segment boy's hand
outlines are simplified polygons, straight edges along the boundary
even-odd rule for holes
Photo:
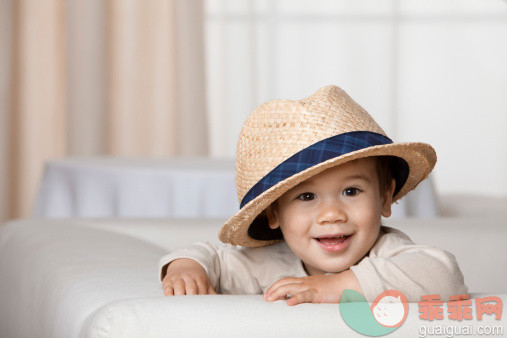
[[[167,269],[167,273],[163,279],[162,284],[163,289],[166,296],[179,295],[196,295],[217,294],[214,289],[212,284],[203,267],[195,261],[190,259],[177,259],[170,263]]]
[[[345,289],[353,289],[363,293],[359,283],[353,272],[348,270],[342,272],[330,275],[318,275],[299,278],[293,277],[289,277],[281,279],[273,284],[266,292],[264,297],[267,301],[286,300],[288,305],[296,305],[302,303],[339,303],[342,294]]]

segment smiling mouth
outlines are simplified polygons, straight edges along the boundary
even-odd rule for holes
[[[340,252],[345,250],[349,246],[350,242],[352,235],[342,235],[332,236],[316,237],[314,238],[319,246],[324,250],[330,252]]]
[[[315,238],[317,241],[326,245],[337,245],[342,243],[346,241],[350,236],[351,235],[339,235],[341,236],[327,237]]]

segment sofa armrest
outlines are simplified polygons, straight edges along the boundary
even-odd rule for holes
[[[112,302],[98,310],[85,324],[80,336],[89,338],[106,337],[211,337],[295,337],[364,337],[349,327],[341,317],[339,304],[302,304],[291,307],[286,305],[285,301],[267,302],[260,296],[228,295],[197,295],[135,299]],[[407,318],[400,328],[390,334],[389,337],[418,337],[422,326],[483,326],[502,326],[507,330],[507,316],[503,315],[500,321],[495,320],[493,316],[486,315],[478,322],[475,312],[472,320],[459,322],[448,318],[445,304],[444,320],[427,321],[419,319],[419,303],[410,303]],[[507,294],[499,295],[506,303]]]

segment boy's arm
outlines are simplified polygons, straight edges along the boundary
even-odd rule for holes
[[[368,302],[373,302],[378,295],[384,291],[394,289],[403,293],[410,303],[420,301],[422,295],[437,294],[445,301],[452,295],[464,294],[468,291],[455,257],[450,253],[441,249],[413,243],[406,235],[397,230],[389,228],[388,233],[370,251],[370,255],[365,257],[356,265],[340,273],[322,276],[314,276],[299,278],[284,278],[273,284],[266,293],[265,298],[269,301],[281,299],[287,299],[287,295],[293,295],[287,302],[290,306],[305,302],[327,302],[338,303],[345,289],[352,289],[363,294]]]
[[[287,299],[287,304],[291,306],[303,303],[339,303],[344,289],[351,289],[359,292],[363,294],[361,286],[354,273],[349,269],[339,273],[324,275],[317,275],[299,278],[291,277],[281,279],[273,284],[264,294],[264,298],[268,301],[273,301],[281,299]]]
[[[191,275],[196,276],[198,275],[202,277],[202,272],[204,271],[215,291],[224,294],[260,294],[262,290],[259,285],[257,276],[260,269],[258,265],[258,259],[253,259],[248,253],[252,251],[241,250],[228,244],[198,242],[189,247],[175,251],[161,258],[159,262],[159,277],[163,284],[170,272],[172,273],[171,278],[174,278],[174,272],[181,274],[185,274],[186,276],[181,275],[180,279],[188,277],[189,270],[192,270]],[[185,266],[178,267],[178,271],[172,270],[174,264],[175,269],[179,260],[184,258],[192,261],[185,260]]]
[[[389,233],[379,240],[380,243],[370,250],[370,255],[364,258],[356,265],[350,268],[355,274],[368,301],[373,301],[378,294],[389,289],[394,289],[402,292],[407,298],[410,303],[420,301],[422,295],[437,294],[445,301],[449,299],[451,295],[465,294],[468,290],[462,274],[454,255],[442,249],[413,243],[405,234],[398,230],[389,228]]]

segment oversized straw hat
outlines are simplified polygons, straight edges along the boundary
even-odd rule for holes
[[[396,181],[393,201],[400,199],[427,177],[436,163],[436,152],[429,144],[412,142],[406,143],[394,143],[364,109],[354,101],[341,89],[335,86],[325,86],[309,97],[299,101],[283,100],[275,100],[262,104],[247,117],[239,137],[236,155],[236,182],[238,198],[240,202],[240,210],[223,225],[219,233],[220,240],[226,243],[248,247],[259,247],[273,244],[282,239],[280,229],[270,230],[264,212],[265,208],[290,189],[309,178],[327,169],[355,159],[372,156],[389,156],[391,170]]]

